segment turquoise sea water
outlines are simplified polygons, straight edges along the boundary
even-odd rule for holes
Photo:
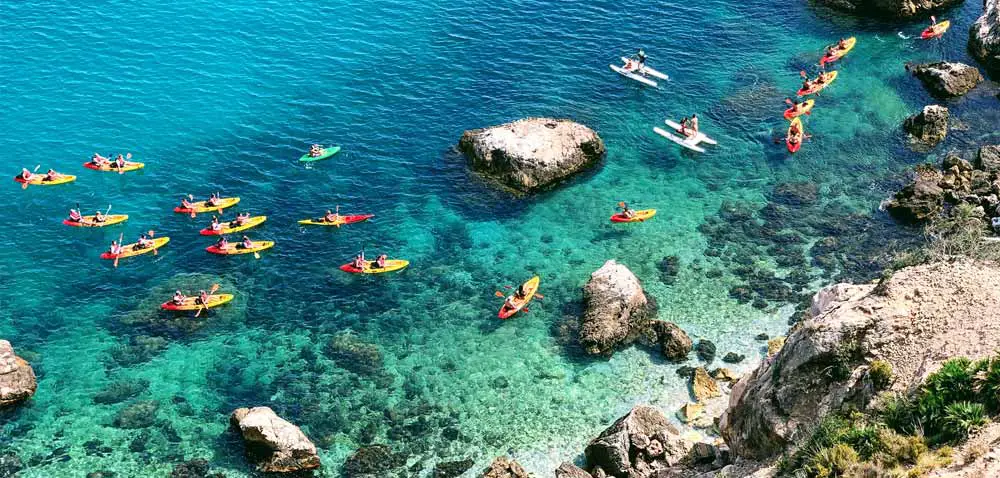
[[[38,164],[80,176],[67,187],[1,187],[0,334],[33,363],[40,390],[30,403],[0,415],[0,449],[18,453],[25,477],[78,476],[101,469],[127,476],[164,476],[177,462],[202,457],[228,476],[251,476],[238,440],[227,430],[228,413],[240,406],[268,405],[303,428],[322,450],[322,476],[338,476],[345,457],[364,443],[387,443],[407,455],[412,470],[426,475],[437,461],[473,458],[479,466],[508,451],[541,477],[561,461],[576,459],[588,439],[637,402],[653,403],[673,411],[688,397],[672,365],[643,350],[628,349],[609,360],[582,357],[570,340],[584,282],[607,258],[622,261],[638,275],[660,306],[660,317],[749,359],[737,368],[752,367],[761,352],[757,332],[781,333],[806,289],[839,278],[870,279],[895,247],[914,238],[876,208],[904,179],[908,167],[997,138],[996,88],[991,83],[948,105],[964,126],[929,154],[908,150],[897,125],[932,99],[903,69],[904,61],[965,60],[966,30],[982,8],[974,1],[948,13],[953,29],[940,43],[917,43],[896,34],[917,35],[924,21],[894,23],[860,20],[795,2],[777,8],[768,1],[648,2],[431,1],[307,2],[200,0],[162,3],[29,1],[0,3],[0,134],[9,176]],[[606,163],[555,191],[527,199],[508,198],[468,174],[453,147],[463,130],[540,114],[571,118],[595,127],[609,146]],[[215,192],[242,197],[238,210],[270,217],[249,236],[278,242],[260,258],[211,256],[203,250],[212,240],[196,234],[209,220],[169,212],[182,195]],[[860,41],[805,125],[814,138],[793,158],[771,139],[783,133],[782,104],[826,44],[854,34]],[[177,287],[191,292],[216,282],[237,299],[195,321],[161,314],[155,308]],[[682,152],[650,131],[664,119],[699,112],[703,128],[721,143],[702,156]],[[129,239],[150,228],[173,239],[157,256],[124,260],[117,270],[96,256],[122,232]],[[512,321],[497,321],[494,291],[539,274],[545,298]],[[639,45],[647,50],[652,65],[673,77],[658,90],[641,87],[612,73],[606,65]],[[360,248],[411,260],[408,271],[383,277],[357,278],[336,270]],[[132,216],[126,225],[99,230],[68,229],[59,222],[74,204]],[[131,151],[147,169],[122,176],[85,170],[79,165],[95,152]],[[332,230],[294,224],[337,204],[344,210],[377,214],[371,222]],[[661,211],[651,222],[623,226],[606,223],[619,200]],[[295,161],[312,141],[344,146],[335,158],[306,167]],[[664,273],[661,260],[676,255],[678,274]],[[754,289],[752,300],[737,301],[743,286]]]

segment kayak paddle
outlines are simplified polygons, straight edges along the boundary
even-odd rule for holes
[[[219,284],[215,283],[217,284],[213,284],[208,295],[210,296],[212,295],[219,290]],[[207,309],[207,304],[202,304],[202,307],[198,309],[194,317],[196,318],[200,316],[201,312],[206,309]]]
[[[27,188],[29,184],[28,178],[25,178],[25,182],[23,183],[22,184],[22,190],[27,189]],[[40,167],[39,163],[34,169],[32,173],[33,174],[37,173]]]
[[[121,234],[120,232],[120,237],[118,242],[119,252],[115,254],[115,259],[113,264],[114,268],[117,268],[119,262],[122,245],[123,235],[123,231]]]
[[[151,240],[152,240],[155,234],[155,230],[150,230],[149,229],[148,234]],[[155,243],[150,247],[154,247],[153,251],[152,251],[154,256],[158,255],[158,251],[155,247]]]

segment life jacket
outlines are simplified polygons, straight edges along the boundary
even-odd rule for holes
[[[79,212],[75,210],[71,210],[70,214],[69,216],[71,220],[76,221],[80,221],[82,220],[82,216]]]

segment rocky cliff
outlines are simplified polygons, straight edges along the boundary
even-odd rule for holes
[[[819,0],[819,3],[841,10],[868,16],[893,17],[908,17],[925,14],[932,11],[938,10],[962,3],[962,0]]]
[[[968,46],[971,53],[987,68],[995,72],[1000,71],[1000,0],[984,0],[984,12],[970,29]]]

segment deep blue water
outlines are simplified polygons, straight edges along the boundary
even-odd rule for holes
[[[919,43],[896,34],[917,35],[924,20],[897,23],[851,19],[823,8],[761,1],[655,2],[437,2],[242,2],[198,0],[171,3],[27,1],[0,4],[0,138],[11,177],[22,167],[52,167],[80,178],[65,187],[0,188],[5,213],[0,225],[0,335],[32,362],[41,380],[34,400],[1,416],[0,443],[27,463],[22,476],[79,476],[102,468],[127,476],[163,475],[175,462],[202,457],[231,477],[249,474],[238,443],[226,430],[228,413],[240,406],[268,405],[301,426],[322,449],[323,476],[337,476],[345,456],[365,443],[390,443],[426,474],[438,460],[472,458],[479,465],[508,450],[540,477],[580,452],[587,440],[635,402],[650,402],[672,412],[688,398],[672,366],[641,350],[626,350],[609,361],[583,358],[563,338],[579,311],[580,287],[605,260],[615,258],[633,269],[659,304],[661,319],[675,321],[695,336],[751,357],[741,368],[751,367],[760,353],[756,332],[782,333],[796,297],[769,299],[759,308],[732,298],[731,289],[747,283],[747,270],[804,271],[797,285],[870,275],[879,265],[858,258],[909,235],[876,208],[904,179],[907,167],[996,138],[996,87],[989,83],[948,105],[965,126],[929,154],[909,151],[898,125],[932,98],[903,69],[904,61],[965,60],[966,31],[982,7],[975,1],[946,14],[954,26],[941,42]],[[609,146],[606,163],[555,191],[523,200],[495,192],[467,173],[453,146],[464,129],[540,115],[572,118],[596,129]],[[197,234],[210,218],[172,214],[181,195],[218,192],[243,198],[237,209],[270,217],[249,236],[278,242],[260,258],[211,256],[202,249],[212,241]],[[783,133],[782,100],[797,89],[802,68],[813,74],[821,47],[850,34],[860,39],[805,125],[814,138],[793,158],[771,139]],[[162,315],[155,308],[177,287],[195,291],[214,283],[237,295],[235,302],[195,321]],[[702,157],[682,152],[650,131],[664,119],[699,112],[703,128],[722,143]],[[733,209],[756,211],[773,202],[784,208],[782,229],[802,234],[801,267],[773,247],[771,230],[745,227]],[[157,256],[124,260],[117,269],[96,257],[120,233],[131,239],[149,228],[173,240]],[[545,298],[513,321],[497,322],[495,291],[539,273]],[[614,75],[606,66],[639,45],[650,54],[650,63],[673,78],[656,91]],[[357,278],[336,270],[360,248],[411,260],[408,271],[385,277]],[[76,205],[131,215],[126,225],[98,230],[72,230],[59,222]],[[85,170],[80,165],[93,153],[131,152],[148,167],[122,176]],[[295,224],[337,204],[344,210],[377,214],[371,222],[332,230]],[[631,228],[605,223],[619,200],[661,210],[655,220]],[[307,167],[295,161],[312,142],[342,145],[343,153]],[[818,199],[806,205],[780,199],[775,186],[789,182],[816,188]],[[155,418],[126,424],[119,412],[146,399],[157,401]],[[812,245],[823,238],[837,239],[844,247],[820,258]],[[679,258],[679,274],[667,279],[658,264],[667,255]],[[124,384],[140,384],[115,404],[99,398]]]

